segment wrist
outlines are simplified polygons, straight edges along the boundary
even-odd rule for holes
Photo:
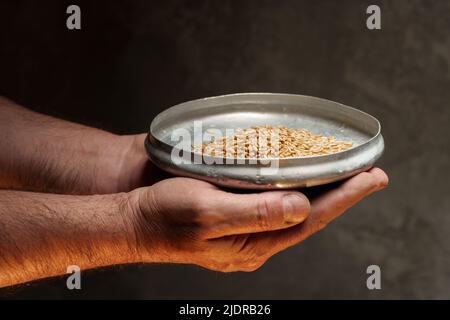
[[[114,177],[115,192],[127,192],[141,186],[145,186],[145,181],[148,175],[148,160],[144,146],[145,134],[139,134],[135,135],[129,135],[117,136],[116,139],[113,150],[114,165],[112,169],[112,174]],[[112,157],[107,155],[103,157]]]
[[[106,213],[104,218],[108,226],[105,231],[105,241],[101,244],[108,249],[100,251],[106,253],[106,257],[107,264],[116,264],[137,263],[142,261],[136,230],[137,224],[137,210],[135,206],[132,193],[123,193],[119,193],[101,196],[105,201],[112,204],[112,210]]]
[[[129,216],[134,234],[133,234],[136,245],[136,256],[139,262],[152,263],[156,262],[161,263],[176,262],[173,256],[174,252],[171,248],[170,239],[172,235],[165,225],[164,218],[159,211],[156,201],[153,187],[142,187],[134,190],[128,193],[128,208],[131,212],[126,216]]]
[[[97,177],[98,193],[107,193],[128,192],[137,188],[151,185],[159,181],[168,177],[168,175],[157,168],[149,160],[144,145],[147,134],[138,134],[132,135],[115,136],[113,142],[105,150],[101,155],[99,161],[103,174]]]

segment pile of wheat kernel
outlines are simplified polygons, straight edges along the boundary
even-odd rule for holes
[[[282,126],[273,127],[269,125],[263,126],[256,126],[246,129],[235,130],[235,134],[229,136],[221,137],[206,143],[192,146],[194,152],[209,156],[228,158],[280,158],[303,157],[323,155],[328,155],[349,149],[353,146],[352,142],[341,141],[332,136],[317,135],[305,129],[295,129]],[[278,138],[279,143],[276,142]]]

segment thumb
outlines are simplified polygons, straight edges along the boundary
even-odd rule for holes
[[[307,198],[302,193],[293,191],[286,192],[278,191],[267,192],[251,194],[235,194],[217,190],[210,199],[210,208],[213,213],[212,223],[217,236],[221,236],[252,233],[282,229],[287,228],[302,222],[307,218],[310,210],[310,204]]]

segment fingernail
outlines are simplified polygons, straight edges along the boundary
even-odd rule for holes
[[[300,194],[296,194],[292,193],[293,194],[288,194],[283,197],[283,209],[284,219],[286,223],[299,223],[305,220],[309,212],[310,207],[308,199],[304,195]]]

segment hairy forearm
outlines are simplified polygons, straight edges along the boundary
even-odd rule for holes
[[[131,263],[139,260],[137,252],[133,218],[133,210],[129,207],[128,194],[124,193],[109,195],[81,196],[44,194],[38,193],[15,191],[0,191],[0,287],[21,283],[41,278],[64,274],[69,265],[77,265],[82,269],[86,269],[115,264]]]
[[[145,164],[145,155],[140,144],[143,137],[137,136],[119,136],[108,132],[58,119],[31,111],[17,105],[13,102],[0,97],[0,189],[8,189],[80,194],[109,193],[132,190],[134,181],[129,179],[130,173],[125,169],[133,167],[137,169]]]

